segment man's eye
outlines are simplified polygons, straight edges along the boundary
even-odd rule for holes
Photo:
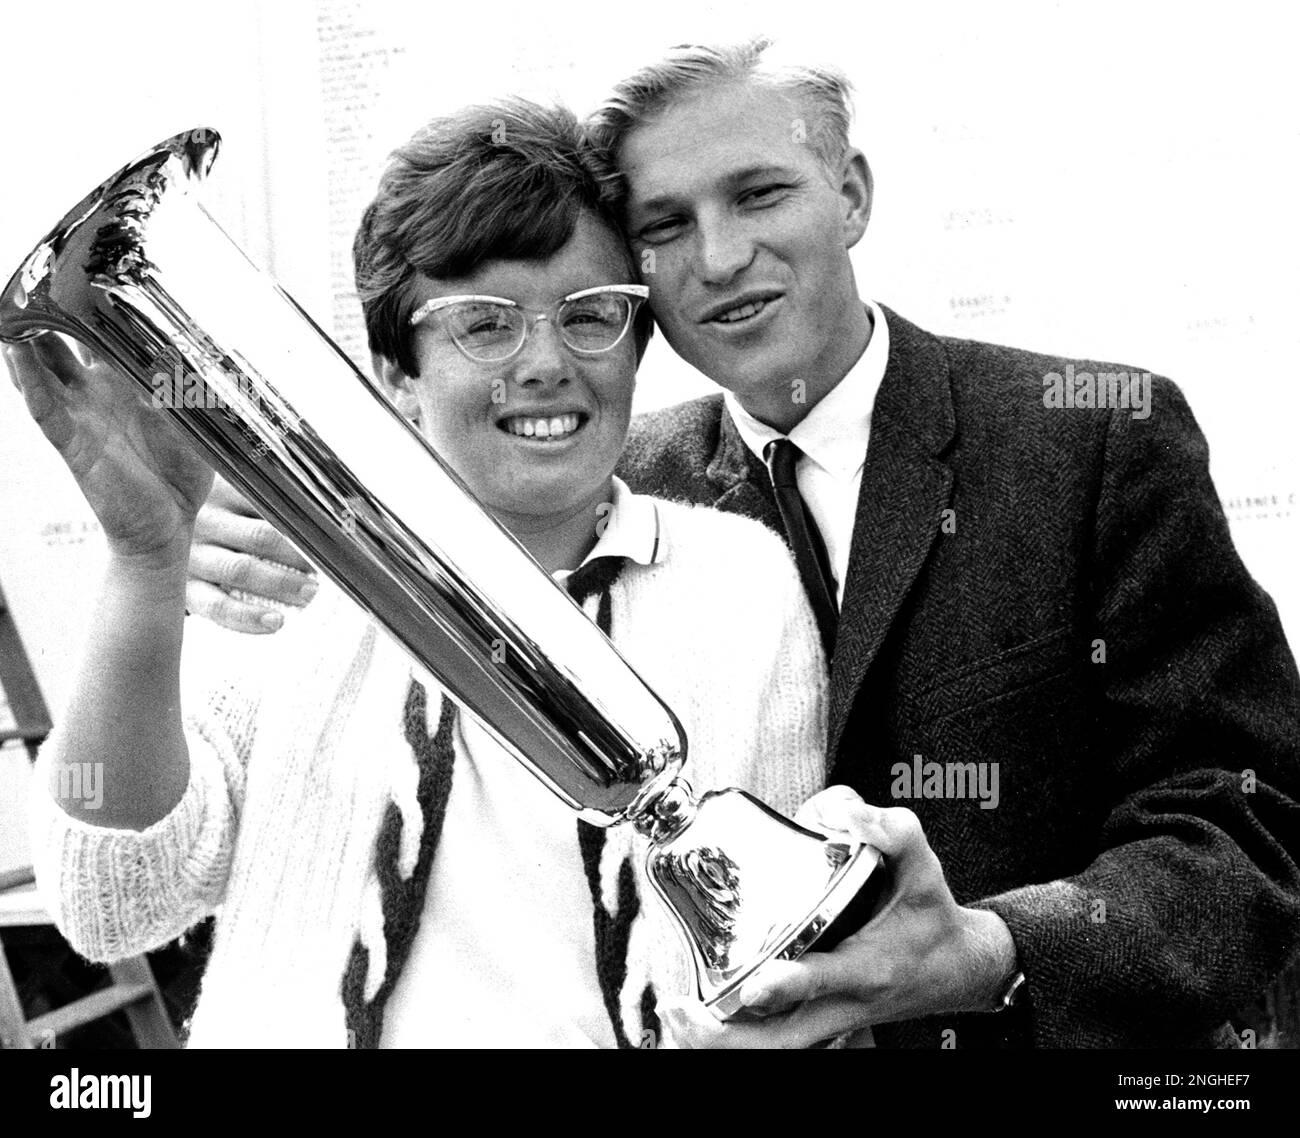
[[[651,242],[667,240],[676,234],[683,224],[683,220],[679,218],[663,218],[650,223],[637,230],[637,238]]]
[[[752,188],[741,195],[741,202],[745,204],[754,204],[761,205],[766,204],[777,199],[788,187],[782,184],[772,184]]]

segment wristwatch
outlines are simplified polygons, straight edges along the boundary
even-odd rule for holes
[[[989,1010],[994,1013],[1004,1011],[1018,1004],[1021,1000],[1021,993],[1026,980],[1023,971],[1017,970],[1008,980],[996,1002]]]

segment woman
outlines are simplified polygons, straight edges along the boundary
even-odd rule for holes
[[[9,354],[33,416],[65,459],[101,521],[112,552],[94,633],[68,711],[44,750],[33,809],[33,852],[42,890],[68,940],[91,959],[110,961],[162,945],[217,910],[215,943],[189,1033],[190,1046],[638,1046],[657,1030],[654,1001],[686,983],[685,957],[641,870],[641,841],[627,825],[606,833],[581,824],[471,720],[458,714],[426,675],[331,587],[269,642],[183,620],[186,563],[196,515],[213,475],[146,410],[119,408],[118,418],[91,418],[58,381],[81,366],[51,336]],[[571,114],[510,102],[434,121],[394,155],[357,235],[354,256],[376,373],[396,405],[545,568],[561,579],[683,721],[691,743],[686,774],[697,787],[739,785],[789,813],[822,786],[825,672],[815,625],[784,545],[756,522],[635,495],[613,475],[630,416],[636,369],[651,328],[630,283],[636,275]],[[62,765],[102,762],[100,807],[57,797]]]

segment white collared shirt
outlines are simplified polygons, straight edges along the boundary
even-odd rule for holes
[[[823,538],[836,584],[837,604],[842,605],[851,544],[874,401],[885,372],[889,354],[889,336],[884,313],[877,303],[865,302],[872,319],[872,332],[867,348],[838,384],[785,436],[750,415],[730,391],[725,394],[725,403],[747,448],[766,466],[766,447],[773,441],[787,436],[802,452],[796,467],[797,486]]]
[[[458,716],[457,763],[443,828],[432,867],[419,928],[386,1010],[380,1045],[385,1048],[488,1048],[492,1047],[553,1048],[615,1047],[615,1036],[601,993],[596,966],[592,898],[581,857],[573,813],[556,807],[554,795],[469,715]],[[612,508],[585,563],[599,556],[623,556],[646,566],[666,559],[668,543],[656,501],[636,494],[614,477]],[[552,574],[561,582],[568,572]]]
[[[633,493],[624,481],[612,475],[612,506],[597,522],[597,543],[582,561],[583,566],[597,557],[621,556],[643,565],[657,564],[667,558],[667,535],[663,532],[658,506],[653,498]],[[562,583],[572,574],[572,569],[553,572],[553,578]]]

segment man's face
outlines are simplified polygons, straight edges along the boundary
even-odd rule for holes
[[[617,156],[629,186],[627,229],[656,319],[673,348],[690,363],[737,396],[751,410],[790,404],[795,380],[807,385],[810,405],[844,375],[864,346],[868,329],[847,253],[865,230],[870,203],[870,176],[859,153],[852,150],[835,174],[829,173],[805,138],[814,124],[793,98],[782,92],[741,83],[709,88],[671,106],[665,113],[629,132]]]
[[[613,349],[598,355],[580,355],[564,345],[552,320],[536,323],[517,355],[498,363],[475,362],[462,354],[437,319],[416,326],[414,348],[421,375],[407,378],[390,363],[381,366],[399,407],[477,495],[508,527],[568,516],[608,497],[611,475],[623,447],[630,417],[637,362],[632,330]],[[511,300],[532,311],[551,313],[556,302],[574,292],[603,285],[631,283],[620,238],[612,229],[590,215],[583,215],[567,245],[547,260],[489,261],[467,278],[424,280],[420,301],[451,295],[486,295]]]

